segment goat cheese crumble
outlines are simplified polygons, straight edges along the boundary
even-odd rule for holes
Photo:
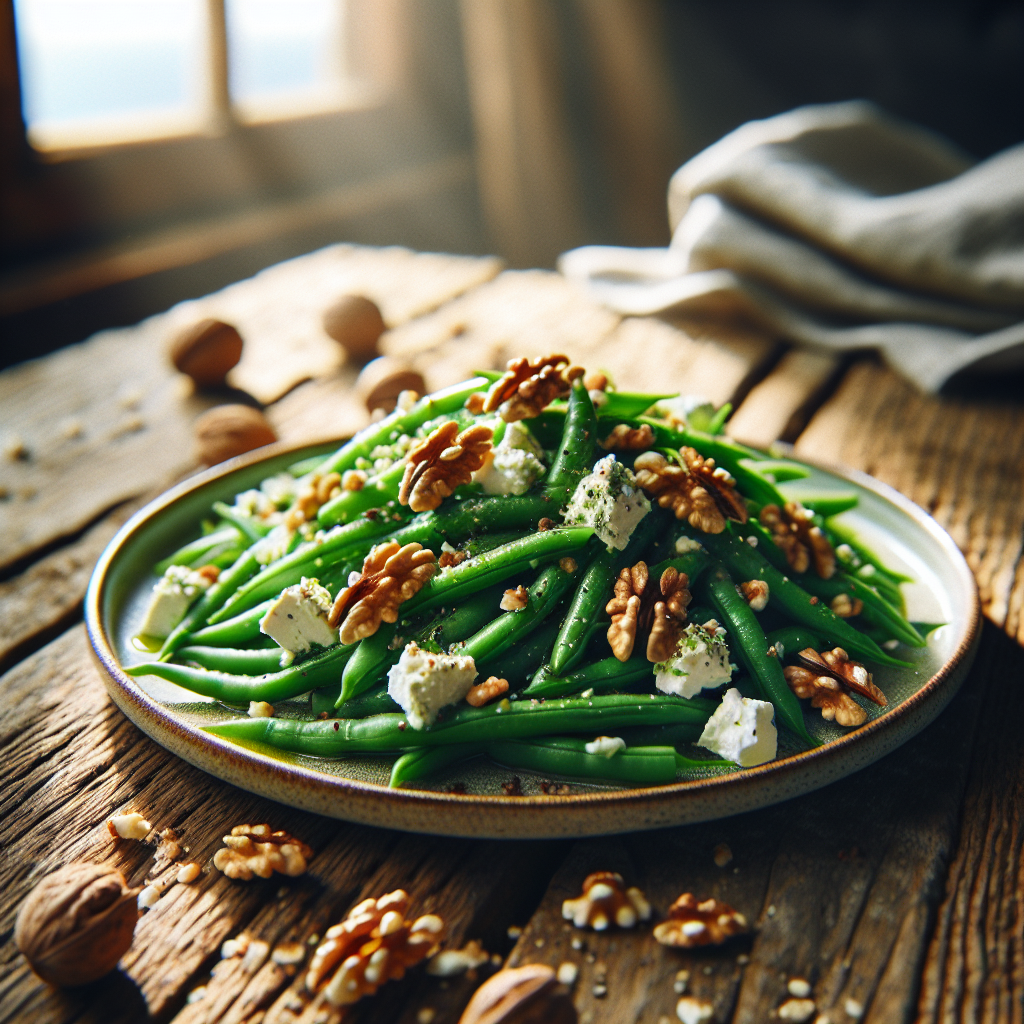
[[[473,657],[435,653],[420,648],[414,641],[405,647],[398,663],[388,671],[388,694],[402,707],[411,728],[420,730],[434,723],[440,710],[465,698],[478,675]]]
[[[687,626],[672,659],[655,665],[656,685],[660,691],[689,698],[696,696],[704,689],[711,689],[730,681],[732,674],[732,667],[729,661],[729,649],[725,639],[725,630],[712,621],[704,626],[693,624]]]
[[[145,616],[139,630],[139,634],[164,640],[181,622],[189,608],[205,591],[211,584],[211,578],[185,566],[171,565],[155,585]]]
[[[542,460],[543,450],[527,428],[517,421],[507,425],[501,441],[489,452],[483,465],[474,475],[474,481],[482,486],[485,494],[500,495],[506,494],[523,495],[542,476],[546,468]]]
[[[591,473],[580,481],[564,513],[564,520],[567,525],[580,525],[592,527],[597,535],[608,547],[623,551],[635,528],[651,508],[650,502],[638,487],[633,473],[626,467],[617,462],[613,453],[597,461]]]
[[[260,622],[260,630],[293,656],[310,650],[313,646],[328,647],[338,642],[338,629],[330,627],[328,619],[332,604],[331,594],[316,580],[303,577],[299,584],[286,588],[269,608]]]
[[[759,765],[773,760],[777,753],[777,733],[773,720],[775,707],[769,702],[742,697],[738,689],[732,688],[726,691],[721,704],[708,721],[697,743],[702,746],[744,767]]]

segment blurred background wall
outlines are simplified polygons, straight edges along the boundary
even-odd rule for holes
[[[1024,3],[1008,0],[676,0],[2,0],[0,7],[0,364],[8,365],[211,291],[291,256],[337,241],[473,253],[496,252],[514,266],[551,266],[559,251],[584,243],[661,245],[669,241],[664,192],[677,165],[737,126],[803,104],[863,97],[951,138],[978,159],[1024,139]],[[130,34],[148,4],[143,36]]]

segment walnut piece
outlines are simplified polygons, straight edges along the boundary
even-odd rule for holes
[[[426,972],[432,976],[443,977],[452,977],[480,967],[489,961],[490,956],[477,940],[470,940],[463,949],[455,950],[445,950],[433,956],[426,968]]]
[[[322,989],[327,1000],[335,1006],[348,1005],[376,992],[387,981],[400,979],[407,969],[435,953],[443,935],[443,922],[435,915],[424,915],[412,922],[405,919],[410,897],[402,890],[398,890],[376,899],[367,899],[353,908],[341,923],[330,928],[311,959],[305,980],[307,989],[314,992]]]
[[[860,614],[863,609],[863,601],[844,592],[836,595],[829,604],[831,609],[839,618],[849,618]]]
[[[529,594],[525,586],[520,585],[513,589],[508,589],[504,592],[499,605],[502,611],[516,611],[521,610],[527,607],[529,599]]]
[[[508,680],[491,675],[483,682],[472,687],[466,695],[466,700],[472,707],[481,707],[492,701],[509,690]]]
[[[284,522],[289,529],[296,530],[304,523],[314,521],[321,506],[340,494],[342,489],[342,478],[339,473],[333,472],[322,476],[314,473],[304,488],[297,496],[292,506],[285,516]]]
[[[767,606],[770,594],[769,587],[766,581],[760,580],[751,580],[739,583],[737,588],[753,611],[762,611]]]
[[[496,973],[477,989],[459,1019],[459,1024],[576,1024],[578,1016],[569,993],[559,987],[555,972],[551,967],[541,964],[529,964],[521,967],[505,969]]]
[[[684,893],[670,907],[666,920],[655,926],[654,935],[657,941],[665,945],[687,947],[721,944],[731,937],[748,931],[748,925],[744,916],[727,904],[712,898],[699,903],[692,893]]]
[[[562,906],[563,919],[570,920],[578,928],[589,926],[598,931],[607,929],[611,922],[622,928],[633,928],[639,920],[648,920],[651,915],[651,907],[638,887],[625,888],[622,876],[615,872],[600,871],[589,874],[583,883],[582,894],[579,898],[564,900]]]
[[[417,512],[433,510],[459,486],[470,483],[474,472],[481,468],[491,447],[492,429],[481,425],[469,427],[460,434],[458,422],[447,421],[410,449],[399,491],[399,502]]]
[[[330,612],[329,623],[332,628],[340,626],[340,639],[343,644],[350,644],[374,634],[383,622],[393,623],[397,621],[399,605],[413,597],[436,572],[435,554],[415,541],[400,547],[395,540],[373,548],[365,558],[361,574],[347,587],[340,591]]]
[[[684,519],[693,527],[707,533],[717,534],[724,530],[727,518],[743,524],[747,521],[748,515],[744,501],[735,489],[735,483],[726,471],[716,467],[713,459],[705,459],[690,447],[683,447],[679,452],[683,464],[671,463],[658,452],[645,452],[635,460],[634,469],[638,485],[664,508],[670,508],[678,519]]]
[[[250,880],[255,875],[268,879],[275,872],[294,877],[304,873],[313,854],[312,848],[284,831],[274,831],[269,824],[245,825],[233,827],[230,835],[223,837],[225,847],[216,852],[213,862],[216,868],[232,879]]]
[[[851,698],[843,684],[829,675],[819,674],[801,666],[785,666],[783,672],[789,687],[798,698],[804,699],[811,698],[812,706],[821,710],[823,719],[833,721],[844,727],[854,727],[863,724],[867,717],[865,710]]]
[[[821,674],[826,674],[838,680],[860,695],[882,707],[887,706],[887,697],[873,682],[872,674],[861,664],[851,660],[845,650],[838,647],[830,651],[817,652],[812,648],[806,648],[797,654],[798,660],[806,667]]]
[[[482,411],[489,412],[498,411],[503,420],[510,422],[537,417],[552,401],[569,395],[572,380],[583,375],[584,371],[579,367],[569,367],[569,359],[563,355],[552,355],[532,362],[524,357],[508,361],[506,373],[492,384],[486,395]]]
[[[152,829],[152,825],[138,812],[131,812],[113,816],[105,823],[112,838],[139,840],[144,840]]]
[[[687,618],[686,609],[691,600],[687,575],[670,567],[663,572],[657,588],[649,586],[649,571],[645,562],[639,561],[631,568],[622,569],[614,587],[614,596],[607,604],[605,610],[612,618],[606,635],[615,657],[620,661],[627,661],[632,654],[638,637],[646,637],[646,657],[653,663],[669,660],[674,654]]]
[[[72,987],[93,981],[110,972],[130,946],[138,916],[136,893],[129,890],[121,872],[106,866],[87,863],[74,863],[47,876],[38,883],[21,906],[16,920],[14,936],[16,944],[38,976],[54,985]]]
[[[816,572],[823,579],[830,579],[836,570],[836,557],[831,545],[820,528],[813,524],[812,514],[797,502],[786,502],[782,508],[774,504],[763,506],[759,518],[761,524],[771,532],[773,540],[782,549],[791,568],[798,573],[806,572],[813,560]]]
[[[655,437],[650,426],[646,423],[637,428],[632,428],[625,424],[618,424],[606,438],[601,442],[601,446],[607,451],[638,451],[648,449],[655,445]]]

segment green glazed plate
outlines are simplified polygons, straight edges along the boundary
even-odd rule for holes
[[[122,669],[145,658],[132,644],[153,583],[151,566],[199,533],[199,525],[214,500],[227,500],[303,458],[335,449],[336,444],[297,448],[273,445],[227,462],[180,484],[137,513],[110,543],[95,569],[86,598],[85,615],[92,648],[112,699],[131,721],[169,751],[218,778],[265,797],[333,817],[397,829],[457,836],[531,838],[583,836],[647,829],[713,819],[776,803],[824,786],[877,760],[915,735],[937,716],[960,686],[972,662],[981,628],[975,579],[953,541],[930,516],[891,488],[857,472],[814,466],[811,478],[783,485],[788,494],[856,491],[861,503],[843,517],[888,564],[917,581],[903,586],[911,621],[947,623],[930,634],[926,648],[899,654],[915,663],[911,669],[879,669],[874,675],[890,701],[886,709],[871,707],[867,723],[853,731],[841,730],[807,707],[806,724],[824,745],[808,752],[781,750],[778,760],[755,768],[688,778],[666,786],[633,788],[570,783],[546,794],[545,779],[517,769],[523,796],[507,796],[501,787],[513,774],[482,758],[454,767],[430,783],[430,789],[391,790],[387,782],[393,757],[365,755],[329,760],[234,744],[201,731],[201,725],[238,716],[240,712],[153,677],[130,678]],[[277,707],[279,715],[311,716],[308,697]]]

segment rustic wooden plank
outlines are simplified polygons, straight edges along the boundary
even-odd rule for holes
[[[806,422],[805,411],[836,374],[841,362],[834,354],[794,348],[786,353],[765,379],[754,386],[727,423],[726,434],[750,446],[767,449],[776,440],[793,440]]]
[[[797,453],[859,468],[894,486],[931,513],[961,547],[977,577],[986,615],[1000,625],[1006,624],[1010,608],[1019,608],[1022,580],[1018,569],[1024,532],[1024,503],[1021,498],[1024,475],[1024,420],[1017,405],[992,402],[971,402],[926,396],[878,365],[866,360],[853,366],[835,395],[819,411],[796,443]]]
[[[0,583],[0,672],[29,652],[55,636],[73,622],[80,613],[81,605],[95,562],[119,528],[140,505],[134,501],[121,506],[90,529],[78,540],[39,560],[23,573]]]
[[[226,395],[197,395],[167,361],[165,344],[177,328],[198,316],[215,315],[236,320],[246,338],[246,352],[231,380],[263,401],[273,401],[303,379],[337,370],[344,353],[321,329],[319,315],[337,295],[348,290],[365,291],[380,302],[389,323],[399,323],[423,313],[497,273],[501,264],[493,259],[412,253],[408,250],[337,246],[284,263],[202,300],[182,305],[132,328],[106,332],[40,360],[16,366],[0,374],[0,404],[5,412],[0,437],[0,570],[80,531],[109,509],[192,467],[192,422],[207,407],[231,399]]]
[[[34,978],[12,944],[15,910],[37,879],[61,865],[79,859],[110,863],[122,869],[131,884],[140,884],[154,867],[154,846],[110,839],[104,823],[109,814],[128,808],[142,812],[157,828],[175,827],[191,858],[207,867],[200,879],[191,886],[169,884],[174,868],[162,867],[156,877],[169,888],[137,926],[135,943],[120,965],[146,1012],[159,1021],[178,1013],[182,1022],[248,1019],[252,1012],[271,1008],[282,1021],[296,1001],[314,1017],[323,1007],[300,996],[302,979],[271,958],[276,947],[322,934],[357,900],[404,886],[422,912],[437,910],[449,924],[448,945],[459,946],[472,936],[502,954],[507,924],[528,917],[564,848],[563,844],[478,842],[410,836],[352,825],[289,809],[225,785],[173,757],[138,732],[107,698],[87,652],[83,627],[75,627],[0,678],[0,694],[8,713],[0,727],[0,754],[6,769],[0,803],[0,935],[0,1021],[55,1022],[101,1018],[114,981],[74,992],[56,993]],[[266,820],[301,837],[317,851],[308,874],[300,878],[235,883],[208,867],[221,838],[234,824]],[[368,1021],[394,1020],[409,1000],[451,1004],[456,1013],[473,986],[441,988],[438,980],[412,977],[358,1011]],[[267,946],[261,955],[226,962],[209,976],[223,941],[243,931]],[[204,997],[185,1006],[187,994],[202,985]]]

